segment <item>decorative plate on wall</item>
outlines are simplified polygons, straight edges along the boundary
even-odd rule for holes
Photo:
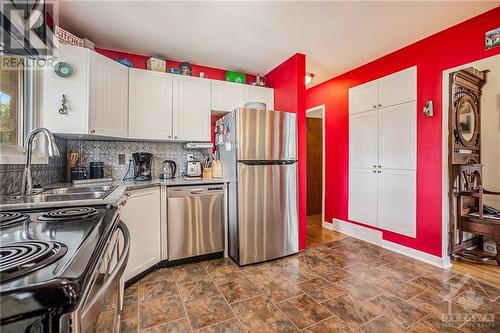
[[[55,65],[54,70],[54,72],[59,76],[63,78],[67,78],[71,77],[73,73],[73,69],[71,65],[67,63],[63,62],[59,62]]]

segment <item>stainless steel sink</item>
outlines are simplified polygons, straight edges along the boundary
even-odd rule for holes
[[[65,201],[80,200],[99,199],[103,199],[113,191],[118,186],[106,185],[97,185],[95,186],[80,186],[56,188],[46,190],[34,195],[20,196],[13,196],[0,199],[1,203],[33,203],[48,202]]]
[[[106,193],[110,192],[116,188],[116,186],[108,185],[100,185],[96,186],[82,186],[68,187],[49,189],[41,192],[41,194],[46,195],[68,195],[88,193]]]

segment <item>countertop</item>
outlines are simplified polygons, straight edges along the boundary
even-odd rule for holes
[[[63,201],[43,202],[37,202],[25,203],[20,201],[18,202],[14,199],[8,203],[0,204],[0,211],[49,207],[100,205],[110,204],[113,205],[117,205],[125,191],[140,189],[158,186],[181,186],[215,184],[223,184],[228,182],[224,179],[192,179],[176,178],[167,180],[157,179],[149,181],[140,181],[128,180],[124,181],[118,180],[111,182],[94,183],[85,185],[77,185],[80,186],[109,185],[118,186],[104,198],[96,199],[72,200]],[[75,186],[70,183],[58,183],[45,187],[48,188],[57,188]]]

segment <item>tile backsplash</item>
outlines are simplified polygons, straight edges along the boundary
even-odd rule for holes
[[[141,152],[153,153],[153,163],[152,170],[153,178],[158,179],[163,169],[163,161],[168,159],[176,162],[177,166],[176,177],[181,177],[186,168],[187,154],[190,153],[196,158],[202,160],[204,156],[209,156],[211,149],[205,149],[185,150],[184,143],[162,142],[111,141],[67,140],[67,151],[77,152],[80,156],[80,166],[89,168],[89,162],[100,161],[104,162],[105,168],[105,177],[110,177],[116,179],[123,179],[129,167],[129,158],[132,153]],[[119,154],[125,154],[125,164],[119,164]],[[128,177],[133,177],[133,164],[131,164]]]
[[[33,183],[43,186],[59,182],[64,181],[66,170],[66,151],[67,143],[65,139],[56,137],[56,142],[61,155],[60,157],[51,157],[48,164],[32,164],[32,171]],[[16,195],[20,194],[23,174],[24,170],[24,164],[0,164],[0,195]]]

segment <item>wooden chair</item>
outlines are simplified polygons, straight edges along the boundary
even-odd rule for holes
[[[495,218],[484,216],[484,211],[483,207],[484,195],[500,195],[500,192],[496,192],[485,190],[482,186],[482,166],[477,164],[470,164],[466,165],[454,165],[453,171],[453,175],[457,181],[455,189],[456,205],[456,217],[459,243],[454,246],[453,251],[453,255],[470,261],[479,262],[486,262],[492,259],[496,261],[497,265],[500,265],[500,220]],[[481,250],[471,250],[467,248],[467,244],[463,240],[463,235],[465,231],[479,236],[482,242],[482,236],[492,236],[496,243],[497,254],[494,256]],[[455,238],[452,242],[455,243]]]

